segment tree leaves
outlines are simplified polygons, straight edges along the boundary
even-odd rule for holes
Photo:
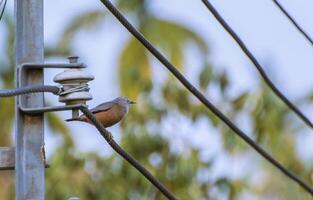
[[[206,64],[202,69],[201,73],[200,71],[199,80],[199,84],[201,88],[201,89],[205,91],[207,88],[209,84],[213,79],[214,81],[214,76],[212,66],[208,64]]]
[[[246,92],[244,92],[232,101],[232,104],[235,110],[235,111],[239,112],[238,111],[242,110],[246,102],[249,97],[249,94]]]
[[[131,99],[136,99],[141,92],[147,92],[152,89],[151,72],[151,68],[149,60],[145,50],[135,39],[131,39],[125,46],[125,47],[121,54],[119,61],[119,69],[118,73],[119,73],[120,86],[122,94],[127,96]]]
[[[139,9],[144,5],[145,1],[146,0],[134,0],[130,1],[120,0],[117,3],[117,7],[122,10],[126,12],[137,12],[138,14]]]
[[[170,21],[166,21],[158,18],[151,17],[146,19],[142,25],[140,29],[143,34],[154,44],[160,47],[170,59],[171,61],[176,67],[181,68],[184,61],[184,49],[189,42],[194,43],[198,47],[200,51],[202,56],[207,55],[208,51],[208,47],[206,43],[203,38],[196,33],[185,27],[179,24]]]

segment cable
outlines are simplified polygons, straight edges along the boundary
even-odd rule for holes
[[[145,177],[154,185],[159,189],[161,193],[165,195],[168,199],[173,200],[177,200],[177,198],[160,182],[146,169],[136,160],[132,157],[124,150],[114,141],[111,133],[104,128],[104,127],[88,109],[87,107],[83,106],[79,108],[93,123],[100,133],[113,149],[126,160],[134,167]],[[60,94],[60,88],[55,86],[28,86],[28,87],[6,90],[0,90],[0,97],[8,97],[26,94],[30,93],[45,92],[50,92],[56,94]]]
[[[0,90],[0,97],[7,97],[21,95],[31,93],[48,92],[50,92],[57,95],[61,92],[61,89],[59,87],[53,86],[44,86],[46,85],[41,86],[37,86],[33,85],[35,86],[29,86],[21,88],[11,89],[4,90]]]
[[[298,30],[307,40],[312,45],[313,45],[313,41],[310,37],[301,27],[289,13],[284,8],[277,0],[272,0],[275,5],[281,10],[290,21]]]
[[[136,160],[132,157],[125,151],[114,141],[112,136],[110,132],[105,129],[104,127],[96,118],[87,108],[83,106],[80,109],[93,123],[103,137],[116,152],[126,160],[134,167],[145,177],[155,186],[159,189],[161,193],[165,195],[168,199],[172,200],[176,200],[177,198],[161,183],[146,169]]]
[[[0,18],[0,22],[4,13],[5,8],[7,3],[7,0],[3,0],[5,1],[3,7],[1,11]],[[2,3],[1,1],[1,3],[0,6]]]
[[[308,192],[313,196],[313,189],[303,181],[291,172],[276,160],[261,147],[249,137],[241,130],[227,117],[217,108],[197,89],[166,59],[138,30],[128,21],[112,3],[108,0],[100,0],[107,8],[120,22],[124,27],[154,55],[174,76],[195,96],[210,110],[217,116],[226,124],[241,138],[248,144],[253,148],[262,156],[283,173],[292,180],[293,180],[297,183]]]
[[[281,92],[279,90],[269,78],[262,67],[257,60],[249,50],[244,43],[221,16],[218,12],[208,0],[201,0],[217,20],[230,35],[235,40],[242,50],[255,66],[264,80],[267,84],[278,97],[295,113],[311,128],[313,129],[313,124],[296,106]]]

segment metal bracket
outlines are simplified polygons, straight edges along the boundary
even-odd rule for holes
[[[22,63],[17,69],[18,78],[18,82],[17,86],[20,88],[25,86],[27,86],[23,84],[23,80],[25,80],[25,76],[26,70],[33,69],[33,70],[40,69],[50,68],[55,69],[79,69],[86,68],[86,65],[83,63],[47,63],[49,64],[44,63],[40,64],[36,63]],[[36,108],[29,108],[24,105],[22,96],[18,96],[20,97],[17,97],[17,103],[19,110],[20,110],[25,113],[30,114],[40,114],[46,112],[60,111],[77,109],[81,107],[83,105],[81,104],[69,105],[48,107],[48,106]]]
[[[0,171],[13,170],[15,170],[15,147],[0,147]],[[47,164],[45,164],[45,168],[49,168],[50,166]]]

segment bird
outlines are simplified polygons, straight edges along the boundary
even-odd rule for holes
[[[123,119],[128,112],[130,104],[135,104],[135,102],[131,100],[130,100],[126,97],[119,97],[111,101],[105,102],[99,105],[94,108],[90,109],[90,113],[91,111],[95,116],[102,124],[105,128],[110,127],[114,125]],[[87,122],[85,123],[94,124],[84,115],[82,115],[77,118],[73,118],[65,120],[68,122],[75,121]]]

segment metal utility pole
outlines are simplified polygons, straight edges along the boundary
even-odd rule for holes
[[[42,150],[44,143],[44,127],[43,114],[32,116],[22,113],[17,108],[18,101],[16,103],[15,139],[16,149],[15,167],[16,171],[16,200],[44,200],[45,188],[45,165],[42,156]],[[44,53],[43,28],[43,0],[15,0],[14,4],[15,14],[15,26],[16,30],[15,35],[16,68],[15,75],[15,79],[19,86],[19,78],[17,75],[17,69],[20,64],[28,62],[31,63],[43,63]],[[35,84],[39,85],[43,85],[43,71],[38,69],[28,71],[25,80],[20,80],[25,85],[31,85]],[[24,105],[28,107],[42,107],[44,102],[42,93],[37,94],[30,94],[23,98]]]

